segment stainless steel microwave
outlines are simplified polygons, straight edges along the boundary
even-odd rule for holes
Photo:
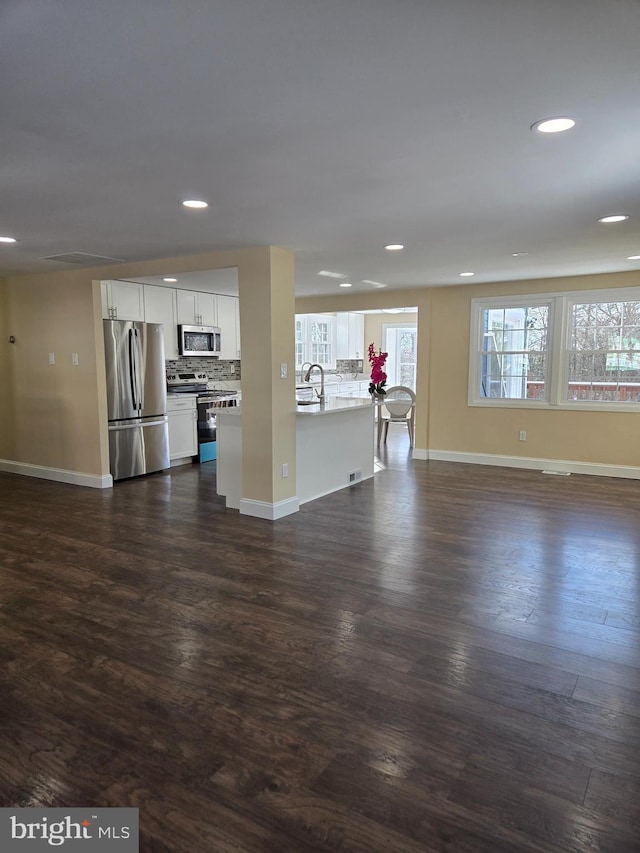
[[[210,357],[219,357],[221,349],[221,330],[217,327],[188,325],[178,325],[178,338],[180,355],[187,356]]]

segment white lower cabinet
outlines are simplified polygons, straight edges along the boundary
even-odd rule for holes
[[[168,397],[167,406],[169,441],[170,460],[182,459],[186,460],[198,454],[197,425],[197,414],[196,397],[190,397],[181,396],[176,399]]]
[[[344,381],[336,383],[329,381],[325,383],[325,394],[328,398],[337,396],[344,397],[362,398],[366,399],[369,396],[368,391],[369,381]],[[314,382],[314,387],[319,388],[318,384]]]

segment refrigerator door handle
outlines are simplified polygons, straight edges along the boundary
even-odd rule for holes
[[[133,330],[130,329],[128,333],[129,341],[129,375],[132,403],[134,411],[138,409],[136,398],[135,379],[135,371],[133,345]]]
[[[141,341],[137,327],[135,330],[136,346],[136,379],[137,387],[138,409],[140,412],[144,406],[144,383],[142,380],[143,373],[142,366],[143,363],[141,347]]]
[[[139,420],[134,423],[124,424],[113,423],[108,425],[108,431],[118,431],[132,429],[139,429],[143,427],[161,426],[169,422],[166,416],[160,420],[148,421],[143,421]]]

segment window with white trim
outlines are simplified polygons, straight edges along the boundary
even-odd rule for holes
[[[324,314],[295,315],[295,346],[296,368],[300,368],[304,362],[316,363],[327,369],[334,369],[336,365],[336,315]]]
[[[640,288],[550,294],[542,296],[500,297],[472,300],[469,385],[469,404],[484,406],[550,407],[629,410],[640,410]]]

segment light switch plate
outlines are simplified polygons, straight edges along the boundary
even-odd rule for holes
[[[79,358],[78,353],[72,353],[72,365],[77,366],[79,365]]]
[[[288,364],[286,363],[282,363],[281,366],[280,374],[282,379],[286,379],[288,375]]]
[[[50,352],[48,356],[48,361],[49,365],[55,365],[55,354],[54,352]]]

